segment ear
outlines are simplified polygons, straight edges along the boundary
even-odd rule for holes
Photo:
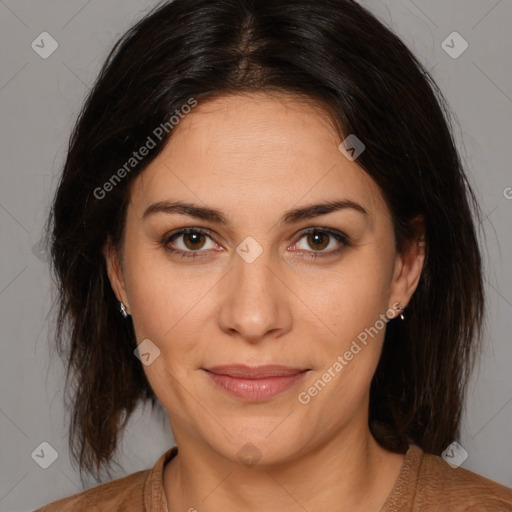
[[[412,221],[413,237],[406,243],[401,252],[396,255],[393,279],[390,298],[394,304],[396,301],[405,306],[408,304],[419,282],[425,259],[425,223],[422,216],[417,216]]]
[[[126,291],[121,262],[121,255],[112,242],[112,241],[109,237],[103,249],[103,254],[105,258],[109,280],[112,288],[116,296],[116,298],[124,304],[129,314],[130,314],[130,310],[128,298]]]

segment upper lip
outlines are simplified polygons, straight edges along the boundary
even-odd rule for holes
[[[307,371],[307,369],[296,368],[279,365],[268,365],[253,367],[245,365],[222,365],[208,368],[205,368],[206,371],[216,374],[242,378],[260,378],[286,376],[292,376]]]

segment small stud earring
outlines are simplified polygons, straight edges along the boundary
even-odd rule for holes
[[[398,308],[400,312],[399,314],[400,318],[402,321],[405,320],[404,314],[403,313],[405,309],[404,305],[398,304]]]
[[[121,313],[124,318],[127,318],[128,314],[125,306],[123,302],[119,302],[120,306],[119,305],[120,311]]]

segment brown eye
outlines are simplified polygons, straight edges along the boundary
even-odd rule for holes
[[[331,236],[326,233],[318,231],[316,232],[312,232],[307,235],[307,241],[310,247],[316,250],[322,250],[328,246],[330,237]]]
[[[299,239],[294,245],[294,250],[303,253],[305,257],[314,259],[319,256],[326,257],[338,255],[346,248],[351,246],[348,236],[343,233],[327,228],[310,228],[302,233]]]
[[[204,256],[209,252],[208,249],[215,249],[216,245],[211,236],[208,232],[198,228],[183,228],[165,237],[162,241],[162,245],[166,250],[184,257],[189,257]],[[208,242],[210,242],[211,246],[208,246]]]
[[[188,233],[182,234],[183,238],[183,242],[186,247],[191,250],[196,250],[202,248],[206,239],[206,237],[204,234],[196,232],[192,232]]]

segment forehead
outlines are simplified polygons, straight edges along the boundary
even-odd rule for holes
[[[132,186],[132,201],[141,211],[148,203],[172,199],[194,200],[227,211],[231,208],[241,207],[248,210],[255,206],[273,210],[284,209],[288,206],[320,200],[356,199],[370,209],[387,210],[378,187],[356,162],[348,160],[338,148],[341,140],[327,111],[319,104],[286,94],[251,93],[218,97],[199,104],[183,117],[173,129],[169,141],[158,157],[137,177]]]

